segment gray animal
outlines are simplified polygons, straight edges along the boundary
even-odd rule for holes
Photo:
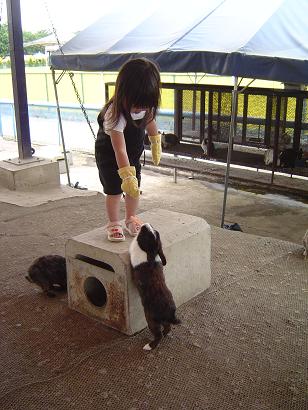
[[[35,284],[39,286],[48,297],[55,297],[55,292],[60,291],[67,291],[67,278],[66,261],[64,257],[57,255],[47,255],[38,258],[32,263],[28,270],[28,275],[24,276],[28,281]]]
[[[174,147],[180,143],[178,136],[172,133],[164,133],[164,131],[161,135],[161,139],[162,147],[165,149],[169,149],[173,147]]]

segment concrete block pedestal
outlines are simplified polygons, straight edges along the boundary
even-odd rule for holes
[[[113,243],[107,240],[104,226],[68,240],[66,246],[66,255],[68,274],[68,298],[70,307],[84,314],[126,334],[131,335],[141,330],[147,326],[142,306],[138,292],[131,278],[131,270],[128,250],[131,239],[128,235],[125,242]],[[210,227],[204,219],[190,215],[159,209],[155,209],[137,215],[141,220],[149,223],[160,232],[164,251],[167,261],[164,271],[167,284],[173,294],[176,305],[179,306],[205,290],[210,286],[211,275],[210,268],[210,260],[211,240]]]
[[[35,157],[25,160],[14,159],[10,160],[0,161],[0,186],[1,186],[10,190],[26,189],[40,186],[44,187],[59,186],[60,182],[59,164],[55,161],[48,160]]]

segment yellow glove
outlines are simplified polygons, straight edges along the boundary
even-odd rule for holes
[[[123,192],[134,198],[138,198],[139,194],[138,181],[136,177],[136,170],[134,166],[128,166],[118,169],[118,173],[119,175],[122,180],[121,188]]]
[[[162,147],[161,149],[161,134],[158,134],[154,136],[149,136],[149,141],[151,142],[151,146],[152,160],[154,164],[154,165],[158,165],[160,163]]]

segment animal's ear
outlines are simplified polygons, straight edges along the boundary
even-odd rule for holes
[[[165,266],[167,262],[166,259],[166,258],[162,250],[163,249],[160,249],[158,255],[159,253],[160,258],[162,262],[163,266]]]
[[[158,235],[158,255],[159,255],[162,262],[163,266],[165,266],[167,262],[166,263],[166,258],[164,254],[162,249],[162,245],[159,234]]]

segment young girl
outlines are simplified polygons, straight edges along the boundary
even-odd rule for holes
[[[100,178],[106,197],[106,209],[108,218],[107,233],[109,240],[116,242],[125,240],[123,228],[120,222],[120,202],[122,193],[125,192],[125,220],[124,229],[132,236],[136,236],[142,223],[136,216],[139,199],[139,190],[141,178],[141,169],[140,158],[144,149],[145,130],[147,131],[151,145],[152,158],[155,165],[159,164],[161,153],[161,139],[156,126],[155,117],[160,101],[160,74],[155,64],[148,60],[140,58],[128,61],[120,70],[116,82],[114,95],[101,111],[98,117],[99,129],[95,147],[95,156]]]

